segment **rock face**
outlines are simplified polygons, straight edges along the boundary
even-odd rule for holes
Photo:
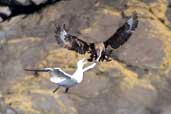
[[[16,114],[18,113],[14,110],[16,109],[11,108],[10,106],[5,103],[3,98],[0,98],[0,109],[2,114]]]
[[[171,1],[168,2],[168,3],[167,16],[170,23],[171,23]],[[171,25],[170,26],[171,28]]]
[[[0,18],[1,18],[0,22],[4,21],[11,18],[11,17],[22,14],[29,14],[39,10],[43,7],[45,7],[45,6],[56,2],[60,0],[0,0]]]
[[[171,45],[170,14],[170,1],[162,0],[141,0],[143,1],[127,0],[79,0],[56,1],[50,0],[1,0],[0,4],[6,5],[0,8],[0,16],[4,20],[0,24],[0,110],[0,114],[57,114],[118,114],[170,114],[171,98],[170,88],[171,86]],[[78,36],[82,39],[90,42],[95,41],[104,40],[111,36],[123,22],[121,11],[128,16],[136,11],[139,18],[139,26],[128,41],[121,47],[113,51],[112,56],[112,61],[108,62],[98,63],[95,69],[85,73],[84,79],[81,84],[70,89],[69,94],[64,94],[64,89],[62,88],[54,94],[52,91],[57,86],[49,82],[49,73],[40,73],[38,77],[33,77],[35,75],[22,69],[27,68],[59,67],[72,74],[76,68],[76,62],[83,57],[88,57],[88,54],[84,55],[80,55],[74,52],[59,48],[54,37],[55,26],[65,24],[71,33]],[[29,9],[29,13],[20,13],[13,15],[16,12],[21,12],[17,9],[18,5],[25,9]],[[1,14],[6,15],[5,19]],[[14,7],[11,9],[11,5]]]

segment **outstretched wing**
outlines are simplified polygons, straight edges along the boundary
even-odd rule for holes
[[[55,30],[56,35],[55,36],[58,44],[65,48],[70,49],[68,50],[73,50],[81,54],[85,54],[86,52],[87,50],[88,52],[89,47],[87,43],[84,41],[80,39],[75,36],[71,35],[70,34],[66,32],[65,26],[64,24],[63,28],[59,26],[56,27],[56,32]]]
[[[64,41],[65,38],[68,33],[67,33],[65,29],[65,25],[64,23],[63,27],[61,27],[58,25],[56,26],[55,35],[56,40],[58,45],[63,46],[65,42]]]
[[[89,46],[85,41],[81,40],[75,36],[70,35],[67,39],[66,37],[66,41],[70,43],[70,45],[69,49],[73,50],[81,54],[84,54],[89,50]]]
[[[51,70],[52,75],[53,75],[50,79],[51,82],[56,83],[60,83],[65,80],[67,79],[71,79],[71,75],[68,74],[63,71],[59,68],[53,68],[55,69]]]
[[[51,72],[54,76],[64,78],[71,79],[71,75],[65,72],[59,68],[54,68]]]
[[[118,29],[105,43],[106,48],[108,45],[111,45],[112,48],[116,49],[120,47],[122,45],[131,37],[133,30],[134,32],[138,25],[138,17],[136,13],[134,13],[133,16],[130,17],[125,23],[125,24]]]

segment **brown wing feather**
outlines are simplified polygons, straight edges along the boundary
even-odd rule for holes
[[[120,47],[122,45],[131,37],[132,33],[132,31],[133,31],[137,28],[138,24],[138,17],[136,13],[134,13],[133,16],[130,17],[125,24],[118,29],[105,43],[106,48],[108,45],[111,45],[112,48],[116,49]]]
[[[81,54],[85,54],[89,49],[89,45],[85,42],[79,39],[75,36],[68,36],[70,37],[66,38],[66,41],[69,42],[71,47],[70,46],[70,50],[73,50]]]
[[[71,35],[66,32],[66,28],[64,24],[63,27],[60,27],[59,24],[56,28],[56,32],[55,30],[56,35],[55,35],[58,45],[62,45],[61,46],[66,48],[70,50],[73,50],[81,54],[85,54],[87,50],[88,52],[89,48],[89,45],[85,42],[75,36]],[[64,37],[63,35],[66,33],[66,34]]]
[[[62,42],[60,38],[60,34],[61,28],[58,24],[56,27],[55,33],[55,37],[58,45],[59,43],[59,45],[62,44]]]

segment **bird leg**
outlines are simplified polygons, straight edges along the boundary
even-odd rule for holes
[[[91,62],[95,59],[96,60],[97,59],[97,55],[96,50],[92,49],[90,52],[90,59],[89,57],[88,61]]]
[[[100,59],[98,60],[103,62],[105,59],[105,54],[103,52],[100,58]]]
[[[105,59],[107,62],[112,60],[108,57],[110,56],[105,55]]]
[[[110,58],[112,53],[112,50],[108,50],[110,51],[105,51],[107,59],[107,61],[111,61],[113,59]]]
[[[109,54],[108,56],[104,51],[103,56],[102,60],[103,58],[103,60],[101,61],[106,60],[107,62],[110,61],[112,60],[109,58]]]
[[[106,60],[107,62],[110,61],[111,61],[110,56],[112,52],[113,51],[104,51],[102,54],[102,61]]]
[[[87,60],[90,62],[94,61],[93,60],[93,55],[91,54],[89,58]]]
[[[39,75],[39,74],[36,70],[34,73],[35,78],[36,77],[40,76]]]
[[[89,51],[90,55],[90,59],[89,57],[88,61],[91,62],[95,59],[96,60],[98,56],[97,55],[97,50],[96,52],[95,45],[94,44],[90,44],[90,49]]]
[[[59,86],[53,90],[53,94],[54,93],[61,87]]]
[[[68,93],[69,89],[70,88],[66,88],[65,91],[65,93]]]

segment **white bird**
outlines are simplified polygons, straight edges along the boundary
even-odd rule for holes
[[[66,88],[65,91],[65,93],[67,93],[69,89],[70,88],[82,82],[83,78],[83,73],[89,70],[90,69],[94,68],[96,66],[96,62],[95,62],[92,64],[84,68],[84,66],[87,62],[85,58],[80,60],[77,63],[77,68],[76,70],[72,75],[65,72],[60,68],[45,68],[37,70],[29,69],[25,69],[23,70],[30,71],[34,71],[35,73],[40,72],[47,72],[51,73],[52,77],[51,76],[50,81],[58,85],[58,86],[53,92],[57,91],[60,88],[58,87],[62,87]],[[100,55],[97,60],[98,61],[100,57]]]

